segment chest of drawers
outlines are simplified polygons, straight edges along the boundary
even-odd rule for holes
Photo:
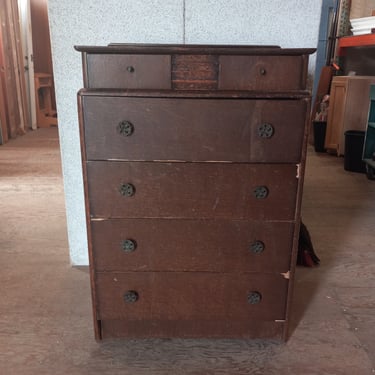
[[[174,45],[110,45],[106,47],[79,46],[75,48],[82,53],[84,85],[78,96],[94,322],[96,338],[119,337],[228,337],[285,339],[287,335],[296,258],[306,145],[306,122],[310,101],[306,86],[308,56],[313,49],[283,49],[275,47]]]

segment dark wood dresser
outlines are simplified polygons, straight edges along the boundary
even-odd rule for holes
[[[287,338],[300,219],[300,209],[306,151],[307,129],[310,95],[306,90],[308,56],[313,49],[282,49],[278,47],[177,45],[120,45],[101,47],[76,46],[82,54],[84,85],[78,96],[92,294],[96,338],[119,337],[186,337]]]

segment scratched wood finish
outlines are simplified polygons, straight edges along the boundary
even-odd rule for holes
[[[176,98],[171,94],[172,98],[146,98],[91,96],[83,96],[87,160],[121,159],[126,160],[149,160],[218,161],[291,163],[298,163],[301,157],[304,129],[304,119],[308,104],[307,100],[262,100],[208,99],[203,100]],[[119,134],[119,123],[124,120],[132,123],[135,131],[129,137]],[[275,131],[270,138],[260,137],[259,128],[264,124],[270,124]]]
[[[115,55],[87,54],[86,81],[87,88],[109,88],[114,89],[118,88],[139,89],[167,89],[171,88],[171,80],[170,75],[171,65],[170,56],[166,55]]]
[[[286,164],[278,165],[267,164],[263,165],[220,163],[159,163],[137,162],[87,162],[87,170],[91,217],[108,218],[208,218],[259,219],[264,220],[295,220],[295,198],[297,190],[296,166]],[[133,184],[136,193],[129,197],[120,194],[121,184]],[[257,199],[254,194],[254,190],[259,186],[264,186],[269,190],[267,198]]]
[[[177,45],[173,46],[161,45],[126,45],[117,44],[105,47],[75,46],[77,50],[83,52],[83,62],[85,74],[85,87],[91,88],[160,89],[172,87],[177,90],[185,90],[189,89],[204,90],[226,89],[279,91],[286,87],[291,90],[302,90],[306,88],[306,76],[307,60],[306,55],[312,53],[313,49],[282,49],[276,46],[215,46],[195,45],[185,46]],[[135,68],[137,79],[132,78],[128,79],[124,71],[129,65]],[[168,72],[163,68],[167,68],[167,64],[172,65]],[[158,75],[161,86],[157,87]],[[170,61],[162,61],[162,57]]]
[[[187,271],[279,273],[288,271],[290,266],[290,250],[292,243],[294,224],[290,222],[267,222],[240,220],[190,220],[182,219],[178,220],[168,219],[118,219],[110,220],[91,221],[93,259],[96,271]],[[130,253],[123,250],[123,243],[127,238],[136,242],[136,249]],[[264,245],[264,250],[259,253],[252,251],[251,246],[256,241],[261,241]]]
[[[269,91],[275,92],[279,91],[298,90],[303,90],[306,88],[305,63],[303,56],[284,56],[280,57],[268,56],[220,56],[220,68],[218,88],[221,89],[246,90]]]
[[[207,55],[139,55],[125,54],[121,55],[107,54],[87,54],[87,88],[95,88],[154,89],[168,89],[172,87],[177,90],[188,90],[192,89],[201,90],[260,90],[278,92],[276,91],[302,90],[306,88],[306,80],[304,74],[304,67],[301,63],[302,56],[229,56]],[[100,74],[104,69],[108,74]],[[241,72],[241,74],[234,74],[234,72]]]
[[[255,319],[263,321],[285,320],[286,294],[289,281],[283,275],[277,274],[268,275],[258,274],[190,272],[133,272],[105,273],[97,273],[95,277],[98,297],[97,314],[99,319],[153,320],[224,320],[230,318],[230,320],[238,320]],[[136,291],[139,297],[137,301],[132,303],[125,302],[124,294],[129,291]],[[261,295],[260,302],[254,304],[248,303],[248,294],[255,291]]]
[[[75,47],[83,56],[84,89],[80,90],[78,97],[94,321],[96,339],[116,337],[241,338],[267,338],[286,339],[291,306],[306,146],[306,121],[311,95],[306,91],[308,54],[315,51],[310,49],[283,49],[279,47],[240,46],[168,45],[113,44],[107,47]],[[128,291],[137,291],[139,299],[134,303],[125,302],[124,295]],[[258,254],[251,251],[251,243],[258,240],[264,243],[264,251]],[[256,304],[248,304],[249,292],[259,292],[262,300]],[[133,252],[124,252],[123,243],[127,239],[137,246]],[[120,123],[131,122],[129,135],[120,134]],[[265,137],[260,137],[260,126],[267,124],[268,130]],[[257,187],[268,193],[266,197],[255,197]],[[129,197],[121,190],[126,184],[133,189]]]
[[[191,89],[206,90],[217,89],[218,83],[218,74],[219,70],[218,55],[172,55],[172,85],[173,89],[182,90]]]

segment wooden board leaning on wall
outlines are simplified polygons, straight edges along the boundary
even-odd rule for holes
[[[30,122],[26,96],[26,87],[24,75],[23,55],[21,43],[19,15],[17,4],[10,0],[0,0],[0,18],[1,22],[0,37],[0,79],[1,83],[0,88],[2,90],[0,99],[1,109],[1,113],[0,117],[1,123],[1,131],[0,144],[4,143],[9,139],[25,133]]]

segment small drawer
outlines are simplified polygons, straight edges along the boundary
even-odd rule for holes
[[[266,164],[202,163],[160,163],[138,162],[101,162],[87,162],[87,171],[90,212],[92,217],[105,218],[209,218],[280,220],[294,220],[298,179],[296,178],[297,168],[294,164]]]
[[[114,159],[150,161],[154,160],[207,161],[216,161],[288,163],[298,163],[301,158],[306,112],[309,104],[309,100],[265,100],[201,99],[112,97],[98,96],[83,96],[84,133],[86,145],[86,155],[88,160],[97,160]]]
[[[251,272],[284,273],[288,271],[290,266],[294,224],[289,222],[270,222],[227,220],[144,219],[112,219],[108,220],[91,221],[92,247],[94,266],[97,271],[190,271],[213,272]]]
[[[304,56],[220,56],[220,60],[219,81],[218,88],[222,90],[251,90],[275,92],[302,90],[306,89],[307,65],[307,58]]]
[[[171,89],[171,57],[168,55],[138,55],[94,54],[87,54],[85,88],[91,88],[114,89]]]
[[[114,273],[97,273],[95,278],[97,305],[97,319],[151,320],[187,320],[194,319],[201,320],[220,319],[224,320],[249,319],[257,319],[264,321],[285,320],[286,299],[289,280],[278,274],[229,274],[177,272],[160,273],[162,272]]]

